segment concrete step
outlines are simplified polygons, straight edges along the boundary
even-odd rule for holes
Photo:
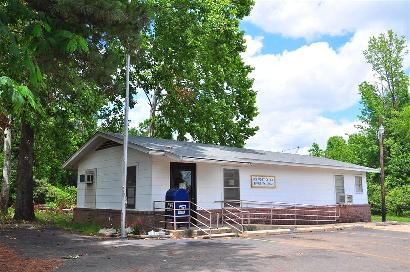
[[[273,229],[271,230],[266,230],[248,231],[243,231],[245,232],[241,235],[244,237],[254,237],[271,235],[280,234],[288,234],[292,232],[291,229]]]
[[[208,236],[209,230],[204,228],[203,230],[198,229],[194,227],[192,227],[188,229],[169,230],[171,237],[176,238],[192,238],[197,237]],[[221,227],[219,228],[212,228],[211,231],[212,235],[236,235],[236,233],[233,233],[231,228],[227,227]]]
[[[212,234],[219,234],[228,233],[232,233],[232,229],[228,227],[221,227],[219,228],[212,228],[211,231]],[[197,229],[195,229],[193,230],[194,236],[208,235],[206,234],[210,231],[207,229],[203,229],[207,232],[205,233],[204,231]]]
[[[205,235],[197,236],[198,239],[202,239],[219,238],[236,237],[238,237],[238,234],[236,233],[232,233],[233,232],[229,233],[223,233],[215,234],[211,234],[211,236],[207,235]]]

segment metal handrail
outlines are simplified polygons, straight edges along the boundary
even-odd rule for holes
[[[222,213],[222,221],[223,223],[228,225],[232,228],[242,233],[244,229],[243,226],[243,215],[242,210],[234,206],[229,203],[224,203],[227,205],[223,205],[221,209]],[[241,216],[239,216],[234,213],[228,209],[227,210],[226,206],[230,206],[228,207],[230,208],[239,212],[240,212]],[[241,223],[240,223],[234,219],[226,215],[226,213],[228,213],[238,219],[240,219]],[[228,221],[232,222],[237,225],[241,227],[238,228],[236,227],[232,224],[228,222]]]
[[[189,226],[193,226],[205,233],[211,238],[212,236],[212,212],[209,211],[194,203],[190,201],[153,201],[153,207],[154,213],[159,210],[164,211],[171,210],[173,211],[172,215],[167,215],[165,212],[164,217],[167,218],[173,218],[172,224],[175,231],[178,224],[188,224]],[[175,214],[176,211],[180,211],[183,210],[189,210],[189,215],[179,216]],[[176,209],[176,203],[187,203],[188,208]],[[188,221],[178,221],[175,219],[179,217],[188,217]],[[156,204],[163,203],[164,207],[158,208]],[[167,203],[173,203],[172,208],[167,208]],[[196,217],[192,216],[192,214],[199,215],[200,219]],[[207,216],[200,213],[203,212],[209,216]],[[206,228],[199,226],[201,225],[205,226]],[[217,214],[218,219],[220,214]],[[165,224],[167,221],[165,218]],[[195,209],[192,208],[195,207]]]
[[[234,201],[216,201],[221,203],[222,209],[223,222],[226,223],[226,218],[232,220],[243,228],[244,220],[247,219],[247,224],[251,224],[251,221],[261,221],[265,223],[268,222],[272,225],[275,222],[282,222],[286,221],[291,222],[296,226],[298,222],[315,223],[336,222],[340,217],[340,210],[338,205],[326,205],[320,206],[308,204],[262,201],[232,200]],[[235,216],[236,221],[226,215]],[[236,211],[239,215],[232,212],[230,210]],[[254,211],[246,209],[257,209]],[[233,205],[234,204],[238,205],[240,208]],[[246,219],[243,215],[246,214]]]
[[[229,219],[229,221],[237,223],[240,227],[241,228],[238,228],[228,222],[228,220],[223,219],[224,224],[226,224],[233,228],[239,232],[243,233],[243,225],[240,224],[234,220],[229,217],[225,215],[225,217]]]

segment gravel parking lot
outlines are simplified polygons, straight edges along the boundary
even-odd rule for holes
[[[384,230],[367,229],[326,232],[274,235],[265,237],[200,240],[132,240],[124,241],[77,235],[54,229],[12,228],[3,226],[0,230],[0,246],[9,248],[17,253],[21,258],[54,260],[58,267],[56,271],[209,271],[410,271],[410,234],[405,232]],[[0,271],[4,271],[5,266],[0,263]]]

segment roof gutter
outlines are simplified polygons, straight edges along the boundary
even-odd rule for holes
[[[379,173],[380,171],[379,169],[367,168],[360,168],[340,167],[328,165],[316,165],[297,163],[284,162],[272,161],[262,161],[258,162],[240,161],[212,159],[194,157],[190,157],[178,156],[170,152],[160,151],[150,151],[149,154],[154,155],[166,156],[167,157],[174,160],[190,162],[197,162],[212,163],[223,164],[238,165],[251,166],[255,164],[277,165],[284,166],[292,166],[314,168],[322,168],[327,169],[340,170],[360,172],[366,172]]]

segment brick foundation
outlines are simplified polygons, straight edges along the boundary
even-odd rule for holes
[[[73,221],[79,223],[95,223],[104,227],[120,227],[121,210],[105,209],[75,208],[73,214]],[[127,226],[132,226],[139,225],[143,227],[146,232],[155,228],[162,228],[165,226],[159,222],[163,220],[163,215],[159,214],[155,214],[151,212],[131,211],[127,210],[126,217],[126,222]]]
[[[102,209],[74,208],[74,222],[84,223],[87,222],[93,222],[105,227],[119,227],[121,214],[120,210]],[[370,222],[370,206],[366,204],[364,205],[339,205],[337,212],[340,216],[337,222],[340,223],[363,222]],[[156,228],[163,228],[164,224],[159,222],[163,220],[163,214],[154,214],[153,212],[127,211],[126,218],[127,226],[141,225],[147,231]],[[311,215],[317,213],[312,209],[320,209],[318,219],[322,219],[321,223],[336,223],[330,220],[328,221],[324,220],[326,215],[332,214],[326,206],[319,206],[314,208],[299,208],[297,218],[302,219],[316,219]],[[252,214],[251,224],[270,224],[270,209],[241,209],[248,211]],[[274,217],[283,220],[273,220],[272,223],[276,225],[288,225],[296,223],[293,215],[283,215]],[[218,212],[221,216],[221,210],[211,210],[213,223],[216,223]],[[316,222],[311,222],[297,219],[296,224],[316,224]],[[278,214],[286,214],[292,212],[284,210],[273,210]],[[259,215],[254,213],[260,213]]]
[[[340,211],[340,217],[339,222],[343,223],[362,222],[370,222],[371,220],[371,216],[370,205],[366,204],[362,204],[364,205],[339,205]]]

